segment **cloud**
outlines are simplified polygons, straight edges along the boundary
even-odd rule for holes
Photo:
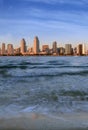
[[[78,36],[79,39],[86,37],[87,39],[88,29],[88,15],[87,4],[88,4],[87,0],[45,0],[14,0],[18,2],[10,2],[4,7],[6,7],[5,10],[1,11],[0,16],[0,33],[1,35],[7,34],[3,37],[2,35],[0,38],[1,42],[2,41],[5,39],[6,39],[5,41],[9,39],[14,39],[11,37],[15,37],[15,35],[25,36],[32,35],[30,34],[35,35],[35,33],[36,33],[41,36],[42,35],[46,36],[48,38],[50,34],[50,36],[56,38],[56,36],[64,37],[68,36],[68,38],[72,37],[74,38]],[[7,1],[7,0],[3,0],[5,5],[5,1]],[[10,35],[6,35],[8,34],[8,30]],[[7,8],[8,6],[12,8]],[[9,1],[11,1],[12,0],[8,0]],[[85,33],[85,37],[84,35]]]
[[[43,23],[45,27],[45,23],[51,22],[53,21],[57,23],[61,23],[63,24],[64,22],[64,26],[66,29],[66,24],[69,24],[69,26],[75,25],[74,26],[86,27],[87,29],[88,25],[88,13],[86,12],[75,12],[77,11],[73,12],[67,11],[68,12],[61,10],[48,10],[48,11],[44,9],[41,9],[36,7],[32,7],[29,9],[28,7],[24,7],[26,8],[23,8],[23,10],[19,9],[21,10],[17,13],[17,11],[15,15],[15,12],[13,16],[13,14],[9,14],[11,15],[11,18],[8,13],[8,15],[9,17],[4,18],[6,17],[0,19],[0,24],[13,26],[13,25],[16,26],[20,26],[20,24],[25,26],[32,25],[38,26],[42,24]],[[50,29],[50,24],[46,24],[48,28],[49,27]],[[60,25],[59,27],[61,28]],[[51,27],[52,29],[52,26]]]
[[[35,27],[37,26],[41,27],[40,26],[44,27],[43,26],[48,28],[52,27],[50,28],[66,28],[70,26],[70,28],[74,26],[79,26],[80,28],[84,28],[86,27],[87,29],[88,25],[88,13],[83,11],[79,11],[74,9],[74,10],[73,12],[70,8],[69,11],[65,11],[63,8],[63,10],[61,9],[47,10],[47,8],[39,8],[36,6],[31,6],[30,9],[27,5],[27,7],[20,8],[18,12],[18,10],[17,8],[15,12],[14,10],[14,16],[13,13],[7,14],[5,15],[7,16],[0,19],[0,24],[2,25],[6,25],[12,27],[14,25],[13,29],[15,27],[25,26],[23,27],[26,28],[26,26],[30,26],[30,28],[34,28],[29,25],[31,25]],[[80,3],[85,3],[88,1],[84,0],[73,0],[75,1],[67,0],[41,0],[41,1],[46,3],[51,1],[55,3],[57,2],[58,3],[77,3],[82,4]],[[34,1],[40,2],[40,0],[22,0],[25,1],[32,1],[36,2]],[[58,23],[58,27],[57,25],[56,23]]]
[[[88,2],[87,0],[72,0],[74,1],[70,0],[20,0],[23,1],[27,2],[25,1],[30,2],[40,2],[52,4],[58,3],[63,4],[76,4],[74,5],[78,4],[76,5],[80,4],[78,5],[83,4],[87,4]]]
[[[35,7],[36,8],[32,7],[31,7],[29,11],[29,8],[25,8],[23,12],[24,15],[25,13],[25,19],[27,16],[27,19],[33,19],[35,21],[43,22],[47,21],[45,22],[50,21],[63,22],[67,23],[72,24],[83,26],[88,26],[88,13],[83,11],[79,12],[73,11],[72,12],[70,11],[56,10],[48,10],[48,11],[44,9],[40,9]]]

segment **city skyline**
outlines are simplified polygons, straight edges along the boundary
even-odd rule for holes
[[[83,56],[88,55],[88,50],[86,46],[86,44],[78,44],[77,46],[73,47],[73,45],[68,43],[68,44],[63,45],[65,46],[59,46],[58,48],[58,44],[57,41],[53,41],[52,43],[52,47],[51,47],[47,44],[45,44],[41,45],[41,43],[37,35],[36,37],[35,35],[33,44],[32,46],[28,45],[27,44],[25,39],[23,37],[21,40],[17,48],[15,48],[13,44],[10,44],[2,43],[0,50],[0,56],[17,56],[15,55],[19,56],[26,55],[24,56],[29,55],[31,56],[36,55],[53,55],[57,56],[61,55],[59,56],[71,55],[69,56],[74,55],[72,56],[78,55],[82,56],[83,54]]]
[[[61,44],[70,43],[74,44],[81,43],[87,43],[88,41],[87,35],[88,33],[88,10],[87,5],[88,7],[88,1],[86,0],[73,0],[75,1],[67,0],[14,0],[16,1],[8,0],[0,0],[0,43],[4,42],[16,44],[14,45],[17,46],[21,38],[24,37],[28,43],[32,45],[33,41],[32,40],[36,34],[38,35],[42,44],[48,43],[50,45],[53,41],[57,40],[56,41]]]
[[[34,41],[36,38],[39,38],[38,40],[39,40],[39,43],[40,43],[40,49],[42,49],[42,47],[43,45],[48,45],[49,46],[49,48],[52,48],[53,44],[55,42],[57,43],[57,48],[59,48],[59,47],[65,47],[66,44],[71,44],[73,48],[76,47],[77,45],[82,44],[86,45],[86,49],[88,49],[88,42],[78,42],[74,44],[72,42],[66,42],[62,44],[54,39],[53,41],[51,41],[51,43],[49,43],[47,42],[47,43],[41,42],[41,40],[40,40],[41,38],[39,36],[36,35],[36,36],[33,37],[33,39],[30,40],[33,42],[30,44],[30,41],[29,41],[26,39],[24,37],[20,39],[18,42],[17,45],[15,44],[15,40],[14,43],[8,42],[7,41],[5,42],[4,40],[3,42],[0,42],[0,49],[2,46],[3,43],[5,44],[8,45],[8,44],[12,44],[14,46],[14,48],[18,48],[19,47],[19,45],[21,43],[23,44],[25,42],[26,45],[28,49],[30,47],[30,48],[33,47]],[[21,45],[20,46],[21,47]],[[15,46],[16,45],[16,46]],[[24,48],[24,47],[23,48]]]

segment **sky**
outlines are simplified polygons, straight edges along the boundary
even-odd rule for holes
[[[28,46],[32,46],[34,37],[37,36],[38,36],[41,44],[47,44],[51,45],[53,41],[57,41],[57,42],[59,45],[69,43],[73,44],[82,43],[87,43],[88,41],[88,0],[0,0],[0,43],[4,42],[7,43],[12,43],[16,46],[19,46],[20,40],[23,38],[25,38],[26,42],[27,42]]]

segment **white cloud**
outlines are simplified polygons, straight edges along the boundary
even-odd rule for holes
[[[81,4],[88,4],[88,1],[86,0],[24,0],[23,1],[36,2],[40,2],[52,4],[57,3],[66,4],[64,3],[71,4],[78,4],[76,5]],[[21,1],[22,1],[22,0],[21,0]]]
[[[0,30],[1,34],[3,30],[3,27],[7,34],[9,29],[9,34],[0,35],[0,41],[3,42],[7,42],[11,43],[15,41],[13,37],[14,37],[16,33],[19,35],[20,35],[20,37],[24,35],[27,36],[33,34],[34,36],[36,32],[38,35],[42,33],[44,36],[47,35],[46,38],[47,37],[49,37],[48,35],[49,34],[51,38],[52,37],[56,37],[53,35],[59,36],[59,39],[68,36],[68,38],[73,37],[75,40],[75,37],[78,37],[80,40],[82,37],[86,39],[87,38],[88,30],[88,13],[83,11],[75,11],[75,10],[72,12],[73,11],[55,10],[48,10],[36,7],[31,7],[29,10],[29,7],[26,8],[26,7],[19,10],[17,14],[16,12],[16,18],[14,13],[14,19],[10,18],[10,16],[6,18],[0,19],[0,23],[1,27]],[[48,0],[23,0],[26,1],[34,1],[48,3],[52,4],[59,3],[64,4],[62,3],[67,3],[80,5],[87,4],[87,1],[85,0]],[[23,17],[24,15],[25,17],[25,18]],[[7,14],[10,15],[12,14]],[[22,17],[17,17],[20,16]],[[50,35],[51,34],[52,32],[52,35]],[[6,26],[6,30],[5,28]]]
[[[39,22],[44,21],[49,21],[47,20],[51,21],[49,20],[53,21],[51,20],[55,21],[59,21],[72,24],[76,24],[77,26],[77,24],[81,26],[88,26],[88,21],[87,23],[88,19],[88,13],[83,11],[79,12],[73,11],[69,12],[71,11],[67,12],[69,11],[54,10],[48,10],[48,11],[44,9],[40,9],[31,7],[29,11],[29,8],[25,8],[23,13],[29,18],[33,18],[39,21]]]

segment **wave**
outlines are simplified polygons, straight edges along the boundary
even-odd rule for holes
[[[19,64],[21,63],[17,64],[10,64],[4,65],[0,65],[0,69],[13,69],[17,68],[22,69],[29,69],[27,68],[31,69],[35,68],[33,69],[37,68],[35,69],[40,69],[53,68],[53,69],[56,68],[65,68],[63,69],[67,68],[70,69],[70,68],[74,69],[78,68],[76,69],[88,69],[88,65],[82,65],[78,66],[74,65],[69,65],[58,63],[49,64],[41,63],[28,63],[24,62],[26,63],[23,63]]]
[[[4,66],[0,66],[0,69],[16,69],[14,68],[26,69],[28,67],[24,65],[25,66],[13,65],[2,65]]]
[[[51,77],[55,76],[56,77],[68,75],[69,76],[73,76],[77,75],[82,76],[87,76],[88,74],[88,70],[84,70],[86,71],[81,71],[75,72],[77,71],[73,72],[47,72],[49,71],[45,72],[35,72],[31,73],[33,72],[21,73],[19,71],[19,74],[17,73],[18,74],[14,73],[16,74],[12,73],[11,76],[16,77],[26,77],[24,78],[29,77]]]
[[[12,67],[8,66],[3,66],[2,69],[0,67],[0,77],[17,77],[15,78],[19,77],[23,78],[32,77],[54,77],[69,76],[88,76],[88,69],[82,69],[84,68],[80,69],[82,68],[77,69],[67,68],[68,69],[53,68],[53,65],[52,67],[46,66],[45,67],[41,66],[40,67],[34,66],[33,68],[33,66],[29,68],[26,67],[28,66],[10,66]],[[7,67],[8,69],[5,68]]]
[[[19,63],[19,65],[43,65],[45,63],[39,63],[41,62],[37,63],[39,62],[21,62],[23,63]]]

